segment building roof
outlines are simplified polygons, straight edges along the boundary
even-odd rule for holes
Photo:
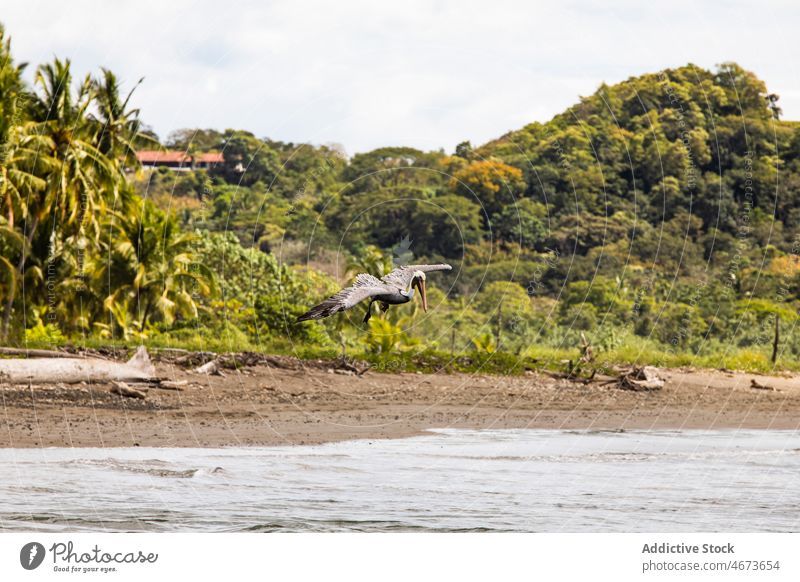
[[[190,161],[190,157],[183,152],[171,151],[160,151],[145,150],[136,152],[137,160],[141,163],[184,163],[188,164]]]
[[[185,152],[175,151],[142,150],[137,152],[136,156],[138,161],[143,164],[155,164],[164,163],[182,164],[188,166],[192,164],[192,157]],[[224,161],[223,153],[201,153],[194,156],[194,163],[220,163]]]
[[[222,153],[214,152],[210,152],[208,153],[203,153],[196,156],[195,159],[196,162],[215,163],[220,163],[224,162],[224,156]]]

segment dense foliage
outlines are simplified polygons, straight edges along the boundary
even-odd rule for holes
[[[339,147],[276,142],[241,130],[185,129],[159,143],[144,129],[111,71],[75,82],[67,60],[39,66],[32,88],[24,82],[3,33],[0,54],[0,290],[3,334],[10,340],[62,341],[66,338],[130,339],[243,348],[397,355],[434,349],[453,354],[514,353],[530,359],[571,357],[583,332],[601,353],[621,359],[768,368],[776,318],[781,318],[780,365],[793,367],[800,350],[800,333],[796,333],[800,260],[800,125],[780,120],[777,100],[753,74],[730,62],[710,71],[691,65],[606,86],[548,122],[532,124],[477,148],[464,141],[451,155],[402,147],[383,148],[348,158]],[[362,310],[324,322],[294,323],[296,316],[361,270],[383,274],[395,264],[427,261],[453,262],[454,273],[431,276],[430,311],[424,318],[417,305],[398,307],[362,326]],[[222,152],[225,162],[201,171],[141,170],[134,151],[160,147],[187,152]]]

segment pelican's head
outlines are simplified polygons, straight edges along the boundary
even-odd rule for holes
[[[424,272],[418,270],[414,272],[411,286],[419,288],[423,309],[427,313],[427,301],[425,281],[426,281],[426,276]]]

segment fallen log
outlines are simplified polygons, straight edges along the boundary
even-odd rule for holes
[[[590,384],[595,381],[596,371],[593,369],[590,376],[586,377],[582,377],[565,372],[554,372],[542,369],[535,372],[545,374],[553,378],[561,380],[565,380],[576,383],[583,384]],[[535,373],[530,371],[525,374]],[[567,369],[571,369],[571,365],[570,367]]]
[[[28,357],[51,358],[72,358],[76,356],[68,353],[51,350],[37,349],[14,348],[8,347],[0,347],[0,355],[24,356]]]
[[[179,391],[183,391],[185,386],[187,386],[188,382],[184,380],[179,381],[175,381],[161,380],[155,387],[161,389]]]
[[[758,382],[754,379],[751,379],[751,388],[755,389],[771,391],[775,391],[776,390],[773,386],[762,384]]]
[[[217,358],[217,354],[213,352],[190,352],[186,354],[179,356],[174,359],[175,364],[183,366],[196,366],[207,362]]]
[[[263,358],[263,363],[271,367],[288,370],[298,370],[301,366],[300,362],[296,359],[288,357],[264,355]]]
[[[111,393],[130,398],[145,399],[147,394],[139,390],[134,389],[129,386],[124,382],[112,381],[112,387],[110,390]]]
[[[207,375],[222,375],[219,364],[218,360],[215,359],[210,361],[205,364],[194,369],[193,372],[195,373]]]
[[[0,359],[0,383],[13,384],[33,384],[64,383],[71,384],[83,382],[109,382],[113,381],[156,382],[155,369],[144,346],[140,346],[135,354],[128,362],[122,363],[94,358],[39,358],[17,359]]]
[[[636,391],[652,391],[662,389],[665,383],[664,379],[659,376],[657,368],[650,366],[645,366],[639,367],[635,366],[619,376],[617,379],[610,382],[616,384],[618,388]]]

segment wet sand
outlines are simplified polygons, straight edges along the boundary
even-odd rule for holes
[[[110,394],[111,385],[0,386],[0,447],[126,447],[130,446],[209,447],[244,445],[312,444],[349,439],[395,438],[416,435],[430,428],[539,428],[617,430],[634,429],[798,429],[800,425],[800,376],[775,377],[718,371],[662,370],[667,385],[658,392],[633,392],[598,383],[585,385],[534,373],[514,377],[456,374],[389,374],[369,372],[359,377],[342,370],[309,369],[289,370],[262,365],[225,372],[225,377],[200,375],[168,363],[158,363],[159,376],[187,383],[181,392],[149,387],[145,401]],[[763,390],[750,387],[751,378],[776,390]]]

